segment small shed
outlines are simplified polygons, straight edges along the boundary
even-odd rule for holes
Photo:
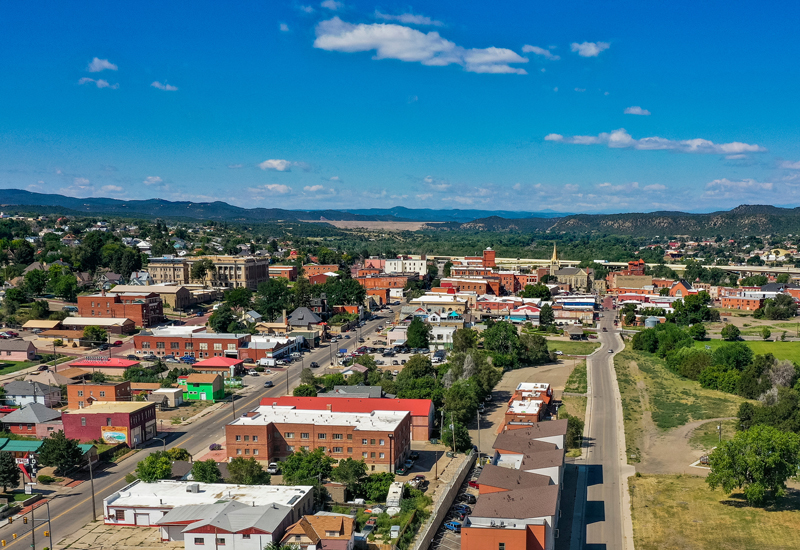
[[[573,325],[569,327],[564,331],[569,335],[570,340],[581,340],[584,335],[582,326],[578,325]]]
[[[184,388],[161,388],[152,392],[151,396],[162,396],[166,397],[166,406],[170,408],[176,408],[183,404],[183,398]]]
[[[645,323],[644,323],[646,328],[654,328],[658,325],[660,321],[658,317],[652,316],[645,319]]]

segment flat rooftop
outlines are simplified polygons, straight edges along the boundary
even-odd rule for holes
[[[538,415],[544,402],[540,400],[527,400],[523,401],[519,400],[515,400],[510,403],[506,414],[534,414]]]
[[[265,425],[270,423],[283,424],[312,424],[318,426],[343,426],[352,427],[357,430],[380,431],[394,431],[407,415],[411,414],[407,411],[374,411],[366,413],[354,412],[350,413],[321,410],[309,410],[297,409],[291,406],[266,406],[262,405],[246,416],[241,417],[227,425]]]
[[[167,480],[163,480],[152,483],[145,483],[138,480],[104,499],[104,505],[116,507],[172,508],[177,506],[213,504],[221,500],[236,500],[252,505],[268,505],[274,503],[291,507],[306,494],[313,490],[313,486],[276,486],[221,484],[213,484]],[[187,492],[187,486],[194,483],[199,486],[199,493]]]
[[[543,391],[544,392],[548,391],[550,387],[550,383],[536,383],[522,382],[516,387],[516,391],[527,392]]]
[[[65,411],[65,414],[83,414],[106,413],[132,413],[153,405],[149,402],[118,402],[94,401],[92,404],[77,411]]]

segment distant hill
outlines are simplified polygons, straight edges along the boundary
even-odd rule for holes
[[[732,210],[701,214],[694,214],[676,211],[599,215],[574,215],[550,219],[533,218],[523,219],[507,219],[496,217],[477,219],[459,226],[463,230],[504,231],[547,231],[553,233],[594,233],[647,236],[664,235],[752,235],[774,233],[800,233],[800,208],[781,208],[768,205],[742,205]]]
[[[545,218],[563,217],[570,214],[559,213],[547,210],[536,212],[504,211],[476,210],[449,209],[414,209],[398,206],[393,208],[349,209],[345,211],[355,214],[370,216],[385,216],[389,215],[411,220],[423,221],[458,222],[466,222],[482,218],[495,217],[510,219]]]

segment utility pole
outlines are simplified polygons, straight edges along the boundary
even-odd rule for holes
[[[719,444],[721,444],[721,437],[722,425],[720,424],[718,424],[717,429],[718,429],[719,439]]]
[[[90,481],[92,497],[92,509],[93,511],[92,522],[96,521],[97,513],[96,515],[95,492],[93,480],[93,475],[92,460],[90,455],[88,458],[89,465]]]
[[[231,400],[233,412],[233,417],[234,421],[236,419],[235,404],[235,396],[233,392],[231,395]]]
[[[452,449],[455,454],[455,438],[454,425],[453,414],[451,411],[451,424],[452,444]]]
[[[481,453],[480,450],[481,449],[480,436],[480,411],[476,412],[477,416],[478,438],[478,460],[480,464]]]
[[[46,505],[48,517],[47,521],[48,523],[48,533],[50,544],[50,550],[53,550],[52,533],[51,519],[49,507],[49,499],[46,500]]]
[[[35,539],[35,507],[36,506],[32,505],[31,510],[31,530],[32,542],[31,549],[35,550],[36,546]]]

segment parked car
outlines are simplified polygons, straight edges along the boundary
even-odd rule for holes
[[[468,505],[464,504],[457,504],[452,507],[452,510],[457,511],[463,511],[467,513],[471,513],[471,509]]]
[[[351,338],[350,335],[344,335],[345,340],[346,339],[350,339]]]
[[[49,367],[48,365],[40,365],[37,370],[40,371],[47,371]]]
[[[279,468],[277,463],[271,462],[273,463],[269,463],[267,470],[267,473],[271,475],[277,474],[279,472]]]
[[[116,340],[110,345],[115,346],[119,346],[123,345],[123,341],[121,340]]]
[[[399,370],[393,370],[392,373],[395,377],[399,375]],[[382,360],[379,364],[383,364]],[[378,362],[375,363],[378,364]]]
[[[468,485],[469,487],[478,489],[479,487],[478,481],[472,480],[468,482]]]
[[[41,329],[35,328],[37,329],[32,329],[31,333],[32,332],[34,334],[39,334],[43,332],[43,330]]]
[[[173,357],[169,357],[165,359],[166,364],[167,363],[180,363],[181,361]]]
[[[319,364],[316,362],[311,362],[310,365],[311,368],[319,368]]]
[[[449,521],[444,524],[445,529],[455,533],[460,533],[461,529],[461,522],[457,521]]]
[[[151,354],[143,357],[142,360],[147,361],[154,362],[158,360],[158,357],[155,355]]]
[[[104,351],[109,349],[110,348],[109,344],[105,343],[104,343],[100,345],[99,345],[97,349],[101,351]]]
[[[392,363],[393,366],[399,366],[400,364],[398,360],[393,360]]]
[[[397,467],[396,474],[399,475],[405,475],[408,473],[408,469],[406,466],[402,466],[398,468]]]
[[[136,355],[130,354],[126,356],[127,361],[128,360],[135,361],[139,360],[139,359]]]
[[[188,364],[193,364],[197,362],[196,358],[192,356],[182,356],[180,359],[181,362]]]
[[[607,332],[607,328],[605,327],[603,327],[602,330],[603,332]]]
[[[614,353],[614,350],[612,349],[610,349],[609,348],[608,353]]]
[[[555,350],[557,351],[554,351],[555,355],[559,356],[563,355],[563,352],[559,350]]]
[[[13,338],[19,337],[19,335],[17,332],[10,330],[5,331],[6,334]]]
[[[470,504],[474,504],[477,502],[477,498],[473,495],[468,493],[465,493],[460,496],[459,496],[458,500],[461,502]]]
[[[264,387],[266,388],[270,388],[274,386],[274,383],[271,381],[267,381],[264,383]]]
[[[414,461],[410,459],[407,459],[404,464],[404,466],[408,469],[409,469],[414,466]]]

